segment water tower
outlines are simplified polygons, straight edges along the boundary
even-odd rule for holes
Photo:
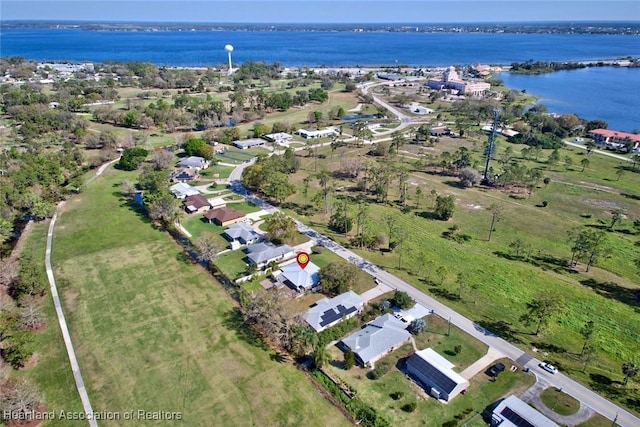
[[[225,50],[228,54],[228,75],[231,75],[232,71],[232,64],[231,53],[233,50],[234,49],[232,45],[231,44],[227,44],[226,46],[225,44]]]

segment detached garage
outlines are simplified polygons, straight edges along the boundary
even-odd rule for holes
[[[440,400],[449,401],[461,392],[465,390],[469,387],[469,382],[452,369],[454,365],[436,352],[431,347],[423,350],[415,352],[407,361],[407,372],[420,382],[430,395]]]

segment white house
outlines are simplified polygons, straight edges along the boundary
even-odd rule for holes
[[[320,138],[333,136],[338,134],[336,128],[331,126],[326,128],[317,130],[315,129],[300,129],[295,132],[303,138],[308,139],[316,139]]]
[[[511,395],[499,403],[492,412],[491,426],[510,427],[530,426],[541,427],[559,427],[557,424],[517,397],[513,395]]]
[[[469,387],[469,382],[458,373],[453,370],[454,365],[436,352],[431,347],[420,351],[417,351],[407,359],[406,365],[408,373],[420,382],[430,395],[440,400],[449,401]]]
[[[178,168],[179,167],[193,168],[197,170],[205,169],[209,167],[210,162],[206,160],[202,157],[196,156],[191,156],[186,158],[181,159],[177,164]]]
[[[285,285],[299,292],[304,292],[311,289],[319,283],[319,272],[320,268],[315,263],[309,262],[304,269],[296,262],[281,266],[281,271],[276,279],[280,284]]]
[[[176,198],[183,199],[189,196],[195,195],[199,194],[198,190],[188,184],[181,182],[175,184],[170,187],[170,191]]]
[[[316,302],[308,311],[305,316],[306,321],[316,332],[320,332],[332,326],[361,312],[364,306],[364,300],[359,295],[352,291],[349,291],[329,299],[324,298]]]
[[[293,137],[293,136],[287,133],[283,132],[279,132],[277,133],[273,133],[265,135],[264,137],[267,141],[276,143],[280,144],[285,143],[285,144],[289,142]]]
[[[342,339],[342,346],[349,348],[353,351],[357,361],[363,365],[373,367],[375,362],[387,354],[401,346],[410,340],[411,336],[409,332],[405,329],[407,325],[396,318],[392,314],[387,313],[375,319],[364,327],[352,334]]]
[[[247,256],[250,262],[256,264],[258,268],[262,268],[273,261],[279,262],[290,258],[294,256],[294,249],[288,245],[276,246],[267,242],[261,242],[263,243],[258,243],[247,246]]]

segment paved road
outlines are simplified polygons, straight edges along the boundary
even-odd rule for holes
[[[85,414],[89,418],[93,411],[89,398],[80,370],[62,307],[52,269],[51,258],[53,232],[57,217],[57,211],[51,220],[48,231],[47,237],[45,257],[45,263],[46,271],[50,285],[51,293],[63,338],[68,355],[77,389],[80,396]],[[90,427],[97,427],[98,423],[95,419],[88,419]]]
[[[614,158],[624,161],[628,162],[632,162],[633,160],[628,157],[602,150],[596,149],[595,149],[591,152]],[[587,148],[585,145],[572,142],[568,141],[563,141],[565,144],[582,149],[587,150]]]

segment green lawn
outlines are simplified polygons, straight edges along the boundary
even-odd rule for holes
[[[43,396],[48,411],[54,411],[57,415],[62,410],[72,412],[82,412],[83,408],[76,388],[69,361],[50,292],[48,290],[46,296],[42,299],[44,316],[46,316],[47,328],[37,334],[34,346],[39,358],[37,365],[25,370],[17,371],[17,375],[27,377],[34,381]],[[31,255],[34,260],[42,260],[42,268],[44,272],[44,256],[48,222],[33,224],[21,253]],[[87,422],[55,420],[46,424],[52,426],[84,426]],[[85,376],[84,364],[80,363],[81,371]]]
[[[215,165],[199,172],[200,177],[206,180],[220,179],[224,179],[229,177],[230,173],[232,172],[234,168],[229,166],[219,165]],[[217,174],[217,178],[213,176]]]
[[[110,170],[86,187],[83,193],[68,202],[56,228],[53,252],[53,262],[76,350],[94,410],[114,410],[181,411],[184,425],[194,426],[225,425],[348,425],[339,411],[326,401],[290,362],[282,361],[246,328],[233,301],[212,277],[190,261],[166,233],[156,229],[118,194],[119,182],[131,175],[124,172]],[[52,402],[68,399],[61,384],[50,387],[61,394],[51,398]],[[49,374],[51,383],[56,384],[61,372]],[[137,422],[136,425],[158,425],[158,422]],[[100,425],[116,425],[120,423],[104,421]]]
[[[580,409],[580,402],[555,387],[549,387],[542,392],[540,396],[542,401],[548,408],[561,415],[566,416],[574,414]]]
[[[243,276],[247,275],[247,268],[246,253],[242,250],[235,250],[218,255],[214,262],[215,266],[227,277],[233,280]]]
[[[465,139],[444,139],[431,150],[413,145],[402,146],[409,157],[397,156],[385,161],[409,169],[411,212],[401,213],[397,204],[398,190],[395,180],[390,187],[389,204],[374,203],[372,195],[355,199],[360,194],[350,191],[355,181],[333,178],[330,185],[336,189],[331,198],[340,205],[343,196],[350,196],[349,211],[354,218],[358,199],[368,205],[367,228],[387,234],[385,215],[396,214],[398,227],[408,231],[401,266],[397,252],[354,250],[370,261],[389,271],[530,352],[534,347],[544,349],[549,359],[574,378],[633,408],[638,396],[637,387],[631,386],[621,393],[616,384],[622,380],[620,365],[640,352],[640,346],[634,331],[640,330],[640,319],[637,315],[640,272],[632,261],[640,257],[639,237],[632,228],[632,221],[640,217],[640,202],[632,197],[640,186],[640,173],[627,171],[618,182],[615,172],[621,161],[593,154],[584,172],[580,172],[579,159],[585,155],[578,150],[561,149],[561,160],[567,155],[575,159],[569,171],[561,164],[548,168],[545,163],[528,160],[524,165],[541,167],[545,176],[552,177],[549,186],[542,184],[531,195],[515,196],[514,192],[482,188],[461,189],[455,177],[428,172],[413,163],[422,151],[434,156],[444,151],[454,152],[461,146],[468,146],[474,158],[480,161],[484,136]],[[626,217],[615,231],[607,233],[608,244],[597,266],[586,272],[582,261],[575,272],[562,266],[571,258],[571,247],[567,242],[567,232],[577,226],[608,227],[611,220],[611,209],[624,208]],[[300,154],[301,168],[290,180],[299,186],[299,192],[287,200],[288,213],[340,243],[348,243],[343,236],[329,230],[322,206],[313,206],[303,210],[302,179],[314,175],[314,159]],[[566,311],[539,336],[532,335],[533,327],[524,325],[519,319],[526,310],[526,305],[539,293],[556,291],[565,298]],[[365,154],[370,149],[350,146],[335,151],[320,150],[319,168],[335,171],[347,161],[375,162],[380,160]],[[597,355],[583,374],[583,364],[578,355],[583,343],[579,331],[589,319],[597,325]],[[456,207],[453,218],[446,222],[433,219],[433,203],[427,196],[431,190],[456,197]],[[494,204],[501,206],[503,211],[491,241],[487,242],[491,220],[490,207]],[[470,235],[469,242],[459,243],[442,237],[453,225],[458,227],[458,234]],[[516,259],[510,244],[516,239],[522,240],[526,250]],[[512,147],[517,155],[523,147],[500,141],[496,156],[500,157],[507,147]],[[321,190],[317,180],[312,178],[306,204]],[[424,195],[416,209],[415,188],[420,185]],[[611,379],[611,385],[603,387],[596,383],[601,376]],[[551,151],[545,149],[539,160],[546,160]],[[543,201],[549,202],[546,208],[539,207]]]

